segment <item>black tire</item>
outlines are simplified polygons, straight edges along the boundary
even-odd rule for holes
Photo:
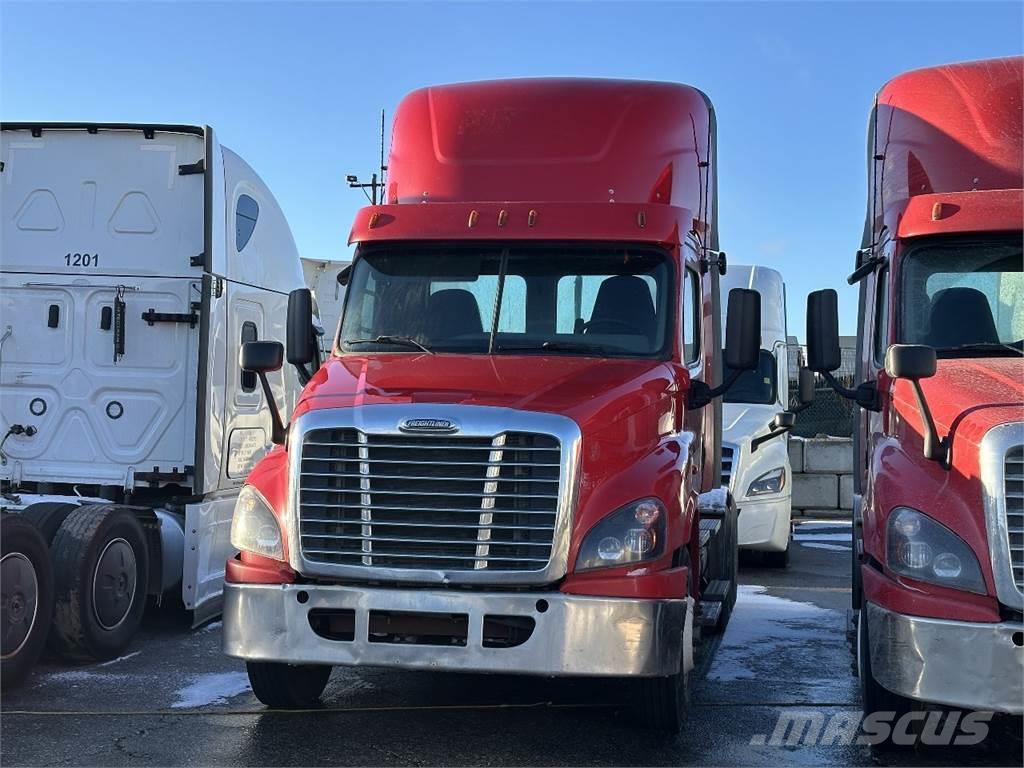
[[[680,672],[667,677],[643,678],[639,680],[638,700],[636,710],[637,719],[644,727],[667,736],[676,736],[683,730],[689,711],[690,698],[688,673]]]
[[[0,636],[2,643],[0,650],[0,680],[4,690],[22,683],[44,648],[51,624],[54,592],[52,571],[46,542],[32,523],[18,514],[3,514],[0,521],[0,590],[2,597],[0,612]]]
[[[115,504],[82,505],[67,517],[55,536],[51,550],[56,589],[52,647],[63,656],[74,659],[108,659],[116,657],[129,645],[138,628],[145,608],[149,569],[149,554],[144,530],[131,510]]]
[[[24,517],[34,524],[41,534],[48,547],[52,544],[54,537],[68,515],[76,509],[78,505],[65,502],[43,502],[27,506],[21,513]]]
[[[787,541],[787,546],[785,550],[781,552],[773,551],[766,551],[762,553],[763,563],[768,567],[778,569],[783,569],[788,568],[790,560],[790,554],[791,544]]]
[[[901,717],[914,708],[914,701],[890,691],[877,682],[873,675],[870,654],[868,627],[868,613],[866,607],[859,611],[857,629],[857,666],[861,687],[863,713],[865,718],[876,712],[895,712],[895,717],[890,724],[895,725]],[[889,738],[871,745],[873,749],[881,751],[896,751],[912,748],[913,745],[894,744]]]
[[[286,709],[307,708],[317,706],[331,674],[332,667],[325,665],[294,665],[272,662],[247,662],[246,666],[251,687],[258,700],[268,707]]]

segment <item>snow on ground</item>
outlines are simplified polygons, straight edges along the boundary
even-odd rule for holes
[[[767,594],[767,587],[752,585],[740,585],[734,613],[715,655],[707,676],[709,680],[729,681],[757,679],[759,667],[770,665],[772,660],[792,654],[792,647],[813,648],[814,644],[832,638],[835,634],[834,625],[842,619],[839,612],[814,605]]]
[[[248,675],[244,672],[225,672],[223,673],[210,673],[193,676],[190,683],[176,692],[177,700],[172,704],[172,708],[195,708],[222,703],[249,690]]]

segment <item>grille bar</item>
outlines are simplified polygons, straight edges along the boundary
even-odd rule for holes
[[[1004,463],[1004,485],[1006,522],[1010,562],[1013,580],[1018,590],[1024,592],[1024,446],[1017,445],[1011,448],[1006,453]]]
[[[387,569],[515,572],[542,571],[549,564],[555,542],[561,485],[561,443],[554,435],[530,432],[504,432],[492,437],[380,435],[351,428],[311,428],[302,440],[298,482],[299,545],[304,558],[313,563]]]

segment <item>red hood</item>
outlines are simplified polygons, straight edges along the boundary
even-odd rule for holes
[[[512,356],[393,354],[385,356],[347,356],[329,358],[309,383],[294,415],[315,409],[387,403],[444,403],[494,406],[562,414],[574,419],[582,428],[604,426],[648,407],[666,396],[672,382],[670,369],[662,362],[647,360],[624,360],[558,356]]]
[[[952,433],[953,441],[969,441],[977,445],[987,431],[998,424],[1024,420],[1024,358],[1003,358],[945,359],[939,361],[936,375],[921,384],[941,435]],[[917,405],[908,382],[898,382],[896,389],[896,398],[899,410],[917,423]]]

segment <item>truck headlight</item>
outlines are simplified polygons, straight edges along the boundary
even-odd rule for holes
[[[922,581],[986,595],[986,588],[979,563],[974,553],[961,538],[944,526],[918,511],[907,507],[896,507],[888,517],[886,541],[887,562],[891,571]]]
[[[619,509],[593,527],[585,537],[579,551],[575,568],[576,572],[593,569],[619,566],[658,558],[664,550],[666,511],[661,502],[653,498],[646,498],[631,503]]]
[[[244,485],[236,502],[231,525],[230,542],[233,547],[239,550],[278,560],[284,560],[283,544],[279,525],[275,515],[262,495],[251,486]]]
[[[780,492],[785,486],[786,480],[786,473],[784,467],[778,467],[767,472],[756,478],[749,486],[746,493],[747,496],[754,496],[771,494]]]

